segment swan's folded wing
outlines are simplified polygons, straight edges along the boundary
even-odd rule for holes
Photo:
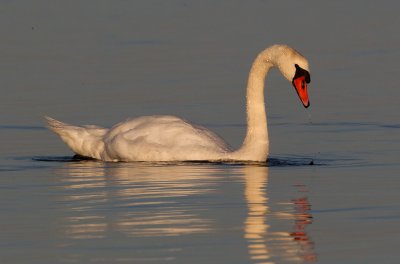
[[[138,120],[131,120],[114,127],[105,138],[106,150],[109,156],[119,160],[197,160],[204,159],[204,155],[213,156],[230,151],[230,147],[217,135],[211,131],[201,126],[193,125],[184,120],[174,117],[166,116],[168,117],[148,117],[147,122],[143,122],[143,117]]]

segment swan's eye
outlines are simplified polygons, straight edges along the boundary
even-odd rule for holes
[[[304,68],[302,68],[297,64],[295,64],[296,71],[294,76],[293,79],[293,80],[298,78],[301,77],[305,77],[305,81],[306,83],[310,83],[310,75],[308,71],[303,69]]]

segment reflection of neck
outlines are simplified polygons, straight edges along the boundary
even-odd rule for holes
[[[286,208],[282,211],[277,211],[271,214],[269,204],[269,198],[266,191],[268,186],[268,167],[261,167],[249,166],[244,168],[245,184],[245,197],[248,207],[248,214],[244,224],[245,237],[248,244],[249,255],[254,262],[270,260],[274,257],[278,256],[284,260],[315,262],[317,257],[313,249],[314,245],[305,231],[306,226],[312,223],[312,217],[309,211],[311,205],[305,197],[293,200],[295,207],[295,211],[291,212]],[[277,217],[279,221],[291,220],[295,220],[295,232],[280,231],[278,232],[271,231],[268,223],[272,223],[271,219]]]
[[[245,237],[248,241],[249,252],[252,259],[267,259],[270,257],[266,242],[264,238],[268,231],[269,226],[266,224],[265,220],[269,209],[267,205],[268,199],[264,190],[267,184],[268,172],[268,167],[245,167],[246,186],[245,187],[245,196],[248,206],[248,216],[245,222]]]

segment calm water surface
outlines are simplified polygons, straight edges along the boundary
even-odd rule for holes
[[[400,135],[398,74],[400,69],[398,1],[354,1],[350,3],[323,3],[312,1],[305,3],[258,1],[249,2],[231,1],[230,6],[210,1],[176,1],[128,1],[71,3],[3,1],[0,5],[1,60],[0,135],[0,263],[360,263],[397,263],[400,256],[398,252],[400,220]],[[128,117],[153,114],[175,114],[204,125],[217,132],[235,147],[240,145],[245,132],[244,91],[248,70],[257,52],[273,43],[286,43],[298,49],[309,58],[311,66],[310,109],[303,109],[292,87],[275,71],[268,76],[266,93],[271,145],[271,158],[267,164],[155,163],[110,163],[77,160],[58,138],[43,127],[42,116],[49,115],[70,123],[110,126]]]

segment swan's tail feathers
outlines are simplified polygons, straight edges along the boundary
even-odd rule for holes
[[[62,122],[47,116],[43,117],[46,119],[47,123],[47,128],[48,128],[54,132],[58,134],[62,133],[63,129],[68,126],[70,126],[67,124]]]
[[[47,127],[54,132],[59,135],[64,142],[77,154],[82,156],[89,157],[97,159],[101,159],[104,152],[104,144],[102,138],[107,133],[108,129],[96,126],[91,125],[82,127],[78,126],[71,125],[57,120],[50,117],[45,116],[47,123]]]

